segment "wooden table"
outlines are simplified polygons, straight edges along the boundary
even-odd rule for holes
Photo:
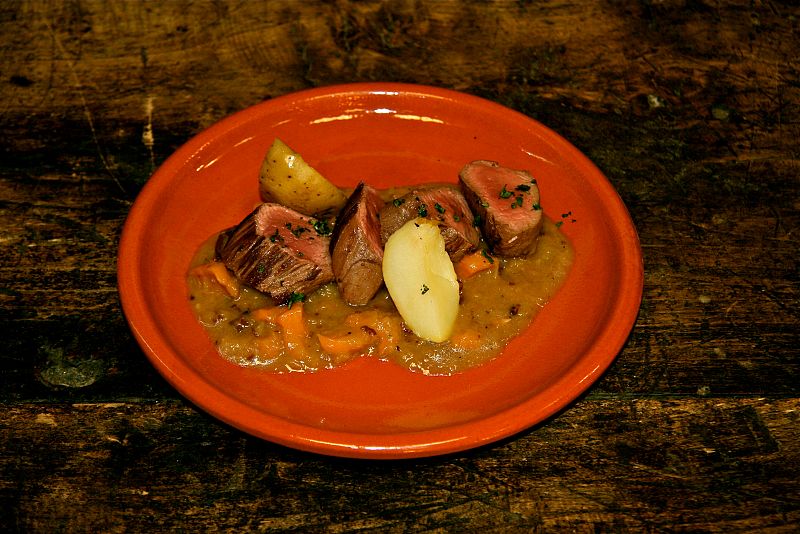
[[[2,409],[0,416],[0,530],[29,532],[214,531],[554,531],[727,531],[796,532],[800,527],[800,416],[798,244],[800,221],[800,10],[795,2],[762,1],[415,1],[123,2],[23,1],[0,3],[0,195],[0,266]],[[446,457],[384,462],[334,459],[282,448],[232,429],[192,406],[157,374],[133,339],[121,311],[116,286],[116,254],[122,224],[143,183],[169,154],[202,129],[235,111],[293,90],[350,81],[409,81],[452,88],[493,100],[536,118],[568,138],[603,170],[628,206],[640,234],[645,264],[644,296],[637,324],[609,372],[585,395],[553,419],[499,444]]]

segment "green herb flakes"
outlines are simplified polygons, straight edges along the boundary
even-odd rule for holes
[[[291,223],[286,223],[285,227],[296,237],[299,238],[302,233],[308,231],[308,229],[300,226],[293,228]]]
[[[299,302],[301,303],[306,300],[305,294],[301,293],[292,292],[287,302],[287,307],[291,310],[292,305]]]
[[[327,220],[318,220],[314,222],[313,227],[317,234],[321,236],[326,236],[332,234],[332,228],[330,224]]]

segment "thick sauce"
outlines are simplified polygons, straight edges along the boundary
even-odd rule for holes
[[[508,259],[495,258],[491,268],[464,280],[459,314],[452,337],[444,343],[427,342],[408,332],[384,288],[366,306],[351,306],[341,299],[335,283],[326,285],[291,307],[274,305],[270,298],[233,280],[214,276],[225,270],[208,269],[209,262],[213,262],[215,236],[198,251],[188,276],[189,298],[194,311],[224,358],[242,366],[255,366],[274,372],[313,371],[335,367],[357,357],[370,356],[394,362],[413,371],[434,375],[450,375],[484,363],[498,355],[509,340],[525,329],[562,284],[572,264],[573,252],[568,241],[551,221],[546,219],[536,252],[529,257]]]

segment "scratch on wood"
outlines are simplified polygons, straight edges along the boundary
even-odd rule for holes
[[[99,408],[104,409],[111,409],[115,408],[124,407],[128,405],[127,403],[119,402],[108,402],[104,403],[73,403],[72,407],[76,408],[85,409],[95,409]]]
[[[36,415],[35,422],[39,424],[45,424],[51,426],[58,426],[53,416],[50,414],[41,413]]]
[[[142,135],[142,141],[144,145],[148,150],[151,164],[151,168],[155,168],[154,149],[154,139],[152,123],[153,103],[154,98],[152,96],[148,96],[145,101],[145,105],[144,107],[146,115],[146,121]]]

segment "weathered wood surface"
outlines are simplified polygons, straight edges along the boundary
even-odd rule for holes
[[[525,435],[489,448],[445,458],[412,461],[368,462],[333,459],[287,450],[235,432],[180,403],[95,403],[64,406],[21,404],[4,413],[1,435],[12,458],[3,457],[3,495],[13,495],[14,522],[26,530],[47,531],[62,524],[76,531],[163,530],[205,531],[210,527],[234,530],[296,529],[346,531],[462,530],[503,526],[515,529],[642,530],[788,530],[800,520],[796,490],[800,451],[794,445],[798,417],[795,400],[696,400],[610,399],[583,401],[557,419]]]
[[[0,420],[0,529],[13,531],[292,530],[442,531],[505,527],[510,530],[795,531],[800,527],[800,390],[798,232],[800,209],[800,11],[795,2],[680,0],[626,2],[316,1],[220,2],[5,2],[0,5],[0,311],[2,393]],[[435,84],[484,96],[537,118],[572,141],[604,171],[626,202],[639,231],[645,259],[645,295],[637,324],[614,365],[586,397],[551,421],[496,446],[444,458],[386,463],[343,461],[299,453],[250,438],[193,409],[154,372],[131,337],[119,308],[115,276],[116,246],[127,211],[154,168],[182,143],[222,117],[273,96],[308,87],[369,79]]]

